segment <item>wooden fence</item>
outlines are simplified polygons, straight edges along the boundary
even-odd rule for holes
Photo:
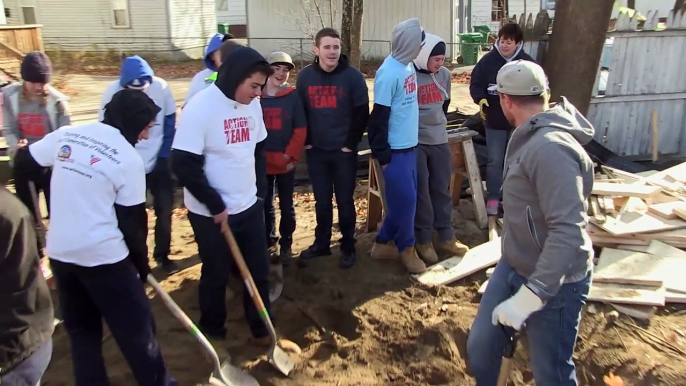
[[[588,117],[596,129],[596,140],[615,153],[641,159],[650,158],[653,152],[653,141],[657,140],[657,152],[664,155],[686,156],[686,77],[684,62],[686,58],[686,15],[683,11],[677,12],[671,11],[669,16],[650,11],[644,22],[620,13],[615,24],[615,30],[608,33],[610,49],[606,49],[601,60]],[[606,84],[604,95],[598,92],[600,83]],[[659,23],[660,16],[668,16],[666,23]],[[656,114],[656,125],[652,122]]]
[[[43,51],[43,43],[41,33],[42,25],[0,25],[0,70],[10,75],[18,69],[25,54],[32,51]]]
[[[535,18],[531,13],[527,15],[523,14],[517,18],[516,14],[509,18],[505,18],[500,21],[500,27],[507,23],[512,22],[518,23],[524,32],[524,41],[523,50],[527,53],[539,63],[543,63],[547,50],[549,38],[549,31],[552,22],[547,12],[543,11],[537,14]]]

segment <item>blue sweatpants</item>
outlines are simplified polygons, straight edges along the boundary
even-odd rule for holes
[[[391,161],[383,171],[387,204],[386,213],[382,226],[377,235],[378,240],[385,242],[394,241],[400,253],[408,247],[415,246],[414,221],[417,202],[417,149],[406,151],[393,153]]]

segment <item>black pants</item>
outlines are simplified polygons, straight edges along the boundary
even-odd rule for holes
[[[308,172],[316,202],[315,207],[316,214],[315,245],[322,249],[328,249],[331,240],[333,220],[333,209],[332,200],[334,192],[338,208],[339,226],[342,234],[341,247],[342,252],[354,252],[355,244],[355,235],[356,213],[354,202],[354,192],[356,183],[357,157],[357,152],[329,151],[313,148],[306,151],[306,156]]]
[[[173,192],[173,184],[168,159],[158,159],[154,169],[146,175],[146,184],[153,197],[153,207],[156,215],[155,232],[155,245],[153,255],[154,259],[159,262],[167,260],[170,253],[172,222]]]
[[[105,386],[110,384],[108,380],[102,353],[103,319],[107,324],[115,340],[131,369],[138,385],[175,385],[166,368],[157,342],[154,336],[154,321],[150,305],[143,286],[132,264],[127,259],[114,264],[91,267],[84,267],[52,260],[51,267],[57,282],[60,307],[63,315],[65,327],[71,341],[71,348],[75,385],[80,386]]]
[[[293,239],[292,236],[296,228],[296,216],[294,206],[293,197],[295,177],[295,170],[284,174],[267,175],[268,187],[265,203],[265,217],[267,241],[270,246],[275,245],[278,241],[282,250],[291,248]],[[279,235],[276,232],[276,209],[274,203],[274,197],[278,193],[280,214]]]
[[[198,324],[201,330],[209,335],[217,337],[225,336],[226,332],[225,323],[227,314],[225,298],[228,281],[235,264],[233,257],[219,225],[214,223],[213,218],[189,212],[188,217],[194,232],[202,265],[199,287],[199,302],[201,314]],[[263,200],[259,200],[252,207],[238,214],[229,216],[229,224],[266,308],[270,311],[269,294],[269,263],[265,236]],[[256,339],[267,336],[268,332],[256,309],[248,291],[244,289],[243,294],[244,312],[252,334]]]
[[[30,179],[20,174],[14,176],[16,195],[26,206],[34,219],[37,238],[38,251],[40,251],[45,248],[46,230],[41,218],[36,218],[36,214],[40,212],[40,208],[35,206],[39,204],[39,193],[43,191],[45,198],[49,218],[50,208],[50,184],[52,168],[43,168],[40,174],[34,179]],[[30,188],[30,182],[33,182],[36,192],[32,192]]]

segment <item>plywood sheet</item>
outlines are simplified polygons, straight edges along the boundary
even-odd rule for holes
[[[428,285],[445,285],[461,279],[492,266],[498,262],[501,256],[501,239],[497,238],[474,248],[467,252],[464,257],[453,257],[438,263],[432,266],[425,272],[415,277],[421,283]]]
[[[664,219],[649,213],[645,214],[634,212],[626,212],[615,218],[608,216],[604,222],[600,222],[593,218],[590,219],[591,222],[611,234],[617,236],[624,236],[639,233],[662,232],[686,228],[686,221],[677,219],[673,220]]]
[[[677,213],[675,213],[675,209],[680,209],[686,210],[686,202],[680,201],[673,201],[671,202],[666,202],[652,205],[648,206],[648,211],[653,214],[659,217],[666,219],[674,219],[678,218]]]
[[[651,287],[624,285],[615,284],[593,283],[589,292],[587,301],[593,301],[606,303],[629,304],[652,306],[664,306],[665,302],[665,293],[663,288],[658,289]]]
[[[594,282],[601,283],[635,284],[656,287],[662,287],[665,274],[665,258],[668,262],[672,259],[660,257],[645,253],[616,249],[604,248],[599,258],[593,277]]]

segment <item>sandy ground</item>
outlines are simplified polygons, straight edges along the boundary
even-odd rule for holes
[[[232,363],[249,371],[263,385],[475,385],[469,376],[465,350],[467,334],[479,304],[478,286],[486,279],[483,272],[447,287],[427,288],[412,282],[399,262],[380,262],[369,259],[369,251],[375,234],[363,234],[365,214],[364,186],[362,180],[357,190],[359,263],[351,270],[344,271],[337,268],[338,250],[334,247],[334,255],[312,262],[305,268],[290,267],[285,270],[285,288],[282,296],[273,306],[277,329],[281,335],[298,343],[303,350],[290,377],[286,378],[265,362],[263,352],[249,343],[250,334],[244,322],[240,294],[242,290],[239,279],[232,280],[226,304],[229,315],[227,323],[229,334],[225,342],[214,342],[222,360],[231,358]],[[638,323],[650,332],[639,332],[632,320],[622,316],[616,321],[610,307],[593,304],[584,314],[575,358],[581,385],[686,385],[686,365],[677,349],[686,350],[686,318],[684,309],[665,308],[647,324]],[[199,345],[155,296],[150,292],[158,330],[158,338],[167,364],[181,385],[196,385],[207,381],[212,366]],[[185,269],[161,282],[164,287],[192,319],[198,319],[197,290],[200,266],[191,228],[182,208],[175,210],[171,256]],[[55,350],[52,362],[44,379],[46,385],[73,385],[68,339],[61,327],[55,334]],[[294,253],[304,249],[313,241],[314,221],[314,200],[308,188],[298,189],[296,206],[298,226],[295,236]],[[454,211],[456,236],[472,247],[484,242],[488,236],[475,225],[471,202],[464,199]],[[113,339],[106,334],[103,350],[112,385],[133,385],[134,380]],[[524,339],[524,347],[516,353],[515,385],[533,385]],[[612,372],[623,379],[622,383],[606,383],[603,378]],[[150,213],[150,229],[155,217]],[[163,275],[156,270],[155,275],[162,280]],[[334,231],[334,240],[341,236]]]
[[[483,272],[442,288],[427,288],[412,282],[399,262],[372,261],[368,255],[375,235],[363,233],[366,203],[365,181],[360,180],[356,195],[358,214],[358,264],[351,270],[339,270],[338,249],[333,247],[334,255],[314,261],[302,269],[293,265],[285,270],[285,287],[283,295],[273,306],[277,330],[282,336],[298,343],[303,350],[290,377],[284,377],[264,361],[264,352],[249,343],[250,334],[242,316],[241,281],[236,278],[231,283],[227,302],[229,334],[225,342],[214,342],[222,360],[229,359],[256,377],[261,385],[283,386],[290,385],[475,385],[469,373],[465,350],[467,334],[479,304],[478,286],[486,279]],[[668,385],[686,385],[686,308],[663,308],[647,323],[616,315],[609,306],[591,304],[584,312],[575,359],[581,385],[641,386]],[[157,336],[169,369],[182,385],[205,384],[211,371],[210,362],[200,346],[148,288],[157,324]],[[200,265],[192,231],[183,208],[177,207],[173,218],[172,257],[184,270],[167,278],[155,268],[154,273],[174,299],[194,321],[199,317],[197,294]],[[71,103],[76,123],[95,119],[101,93],[113,77],[82,75],[66,75],[70,89],[74,90]],[[68,339],[61,324],[55,332],[53,359],[42,383],[49,386],[74,385]],[[296,192],[297,229],[293,249],[297,253],[312,244],[315,224],[313,195],[307,186]],[[476,226],[471,202],[464,199],[454,211],[456,236],[471,247],[486,241],[487,235]],[[130,386],[136,383],[113,338],[105,333],[103,351],[112,385]],[[522,339],[523,344],[515,356],[514,385],[533,385],[526,347],[526,339]],[[470,112],[475,112],[465,84],[452,84],[452,106]],[[168,81],[178,102],[185,97],[188,77]],[[154,214],[149,213],[149,246],[153,246]],[[181,192],[177,190],[177,206],[181,203]],[[341,236],[335,230],[334,241]],[[621,378],[608,377],[612,373]]]

